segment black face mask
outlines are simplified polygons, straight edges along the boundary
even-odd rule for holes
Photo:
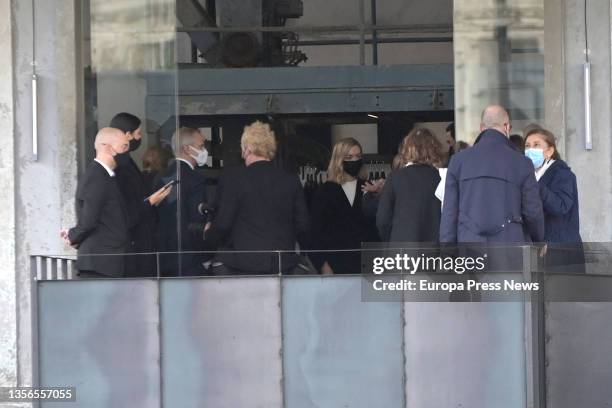
[[[115,161],[117,165],[117,167],[127,167],[130,163],[131,159],[128,151],[124,153],[118,154],[114,156]]]
[[[131,152],[136,150],[140,147],[142,140],[143,139],[136,139],[134,138],[129,141],[129,151]]]
[[[346,173],[353,177],[357,177],[363,165],[363,161],[364,160],[361,159],[354,161],[343,161],[343,168]]]

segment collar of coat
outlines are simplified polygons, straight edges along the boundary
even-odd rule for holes
[[[486,129],[481,132],[474,142],[474,146],[475,145],[484,141],[489,142],[499,143],[508,145],[514,148],[510,141],[504,134],[497,130],[493,129]]]

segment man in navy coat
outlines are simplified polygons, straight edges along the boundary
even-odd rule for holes
[[[443,207],[440,229],[440,243],[514,243],[541,242],[544,238],[544,217],[539,191],[531,161],[512,147],[508,139],[511,127],[508,113],[502,106],[492,105],[483,110],[480,127],[481,133],[473,147],[462,151],[453,156],[447,172]]]

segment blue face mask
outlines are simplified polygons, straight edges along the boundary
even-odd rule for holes
[[[542,166],[545,160],[544,155],[543,149],[537,148],[530,148],[525,150],[525,156],[529,158],[532,162],[534,166],[535,170],[536,169]]]

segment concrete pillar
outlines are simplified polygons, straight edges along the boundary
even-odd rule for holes
[[[565,7],[563,3],[558,0],[544,0],[544,39],[545,83],[545,127],[551,131],[557,138],[557,146],[561,154],[565,156],[565,117],[564,113],[565,93],[565,77],[564,54],[565,35],[564,31],[565,27]]]
[[[610,15],[611,1],[586,1],[587,10],[585,31],[585,0],[566,0],[565,5],[564,38],[565,94],[564,98],[565,128],[565,158],[577,176],[580,204],[581,231],[583,240],[595,242],[612,242],[612,151],[611,122],[611,24]],[[587,37],[592,67],[592,120],[593,150],[587,152],[584,148],[584,137],[583,72],[582,68],[585,58],[586,41]]]
[[[13,96],[13,41],[11,0],[0,0],[0,60],[5,62],[0,66],[0,146],[0,192],[0,217],[2,224],[0,231],[0,362],[0,386],[16,386],[18,377],[17,356],[16,278],[15,259],[15,167],[14,118],[15,104]]]
[[[77,90],[76,70],[81,68],[75,58],[76,43],[75,28],[75,1],[55,0],[36,0],[32,11],[32,2],[2,0],[1,3],[12,4],[11,12],[1,12],[1,16],[12,16],[13,76],[12,81],[14,112],[14,123],[2,127],[7,136],[2,145],[2,156],[12,150],[15,161],[12,177],[14,189],[6,188],[1,200],[9,200],[9,192],[15,192],[12,203],[3,204],[3,224],[11,225],[14,219],[15,229],[11,239],[0,239],[2,253],[11,252],[12,262],[3,259],[2,267],[11,267],[12,281],[16,286],[11,290],[17,301],[11,317],[17,320],[18,333],[11,334],[17,347],[11,357],[18,368],[15,379],[19,385],[28,385],[34,382],[34,361],[33,352],[32,290],[30,271],[30,255],[34,253],[45,254],[71,254],[73,250],[65,247],[59,238],[59,230],[74,223],[74,196],[77,180],[76,152],[77,148]],[[32,65],[34,59],[38,82],[38,159],[34,160],[32,154],[32,93],[31,89]],[[3,53],[8,47],[0,47]],[[3,228],[1,233],[6,234],[7,229]],[[3,61],[12,61],[8,56]],[[1,39],[11,38],[3,35]],[[3,98],[8,94],[1,92]]]

